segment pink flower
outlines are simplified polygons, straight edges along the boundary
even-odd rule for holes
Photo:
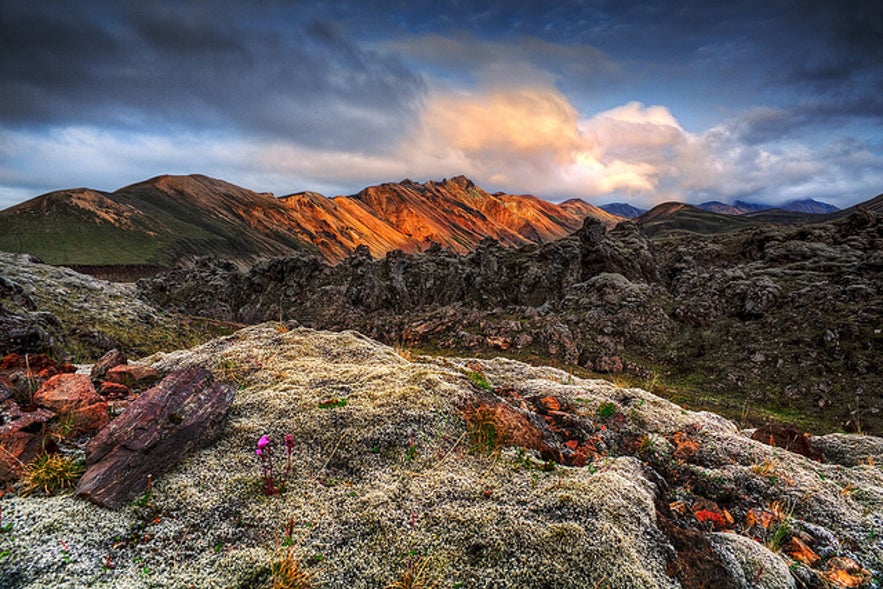
[[[294,445],[294,439],[292,435],[290,434],[285,434],[284,441],[284,443],[289,452],[293,449]]]
[[[262,449],[270,445],[270,439],[268,435],[263,435],[258,441],[257,445],[258,449]]]
[[[259,446],[256,450],[256,455],[260,457],[263,453],[261,448]]]

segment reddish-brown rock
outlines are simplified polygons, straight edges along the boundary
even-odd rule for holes
[[[129,395],[130,391],[129,387],[121,384],[106,381],[101,383],[98,391],[100,395],[110,399],[121,399],[126,397]]]
[[[44,441],[46,424],[56,413],[46,409],[27,412],[21,412],[13,403],[4,414],[9,421],[0,427],[0,483],[5,483],[17,479],[25,465],[36,457],[39,452],[44,449]]]
[[[104,379],[108,370],[117,366],[127,364],[127,358],[119,349],[112,349],[106,353],[98,360],[94,363],[91,369],[90,374],[91,379],[96,382],[100,381]]]
[[[157,370],[150,366],[141,364],[126,364],[116,366],[107,370],[105,377],[107,381],[124,385],[131,388],[138,386],[143,387],[154,383],[160,378]]]
[[[77,487],[76,494],[107,508],[116,509],[145,489],[148,475],[158,476],[194,448],[214,440],[221,432],[233,395],[233,388],[213,381],[212,373],[198,366],[175,371],[128,406],[125,412],[100,431],[90,442],[86,449],[87,469]]]
[[[56,375],[60,372],[56,366],[50,366],[40,371],[37,375],[37,379],[42,380],[46,380]]]
[[[107,402],[102,401],[83,407],[76,409],[70,413],[72,432],[93,433],[97,432],[104,427],[110,422],[110,417]]]
[[[493,392],[484,392],[477,394],[475,399],[462,413],[478,444],[513,446],[535,450],[546,460],[570,466],[584,466],[603,455],[601,438],[593,435],[594,427],[591,422],[575,413],[573,407],[562,397],[550,396],[538,396],[524,397],[514,389],[497,389]]]
[[[46,407],[61,414],[94,404],[102,400],[95,390],[88,375],[62,373],[52,377],[43,384],[34,395],[34,402],[41,406]]]
[[[824,457],[821,452],[810,442],[808,434],[799,431],[791,427],[775,424],[770,424],[759,427],[752,435],[752,439],[773,446],[783,448],[802,455],[819,462],[824,462]]]
[[[51,367],[56,367],[55,361],[45,354],[29,354],[21,355],[16,353],[12,353],[5,356],[0,361],[0,371],[25,370],[30,370],[34,375],[45,369]]]

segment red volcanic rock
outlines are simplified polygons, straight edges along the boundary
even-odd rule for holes
[[[36,457],[38,453],[45,449],[44,435],[47,422],[54,417],[55,413],[47,409],[40,409],[28,412],[21,412],[15,404],[9,401],[10,407],[4,406],[4,414],[9,421],[0,427],[0,483],[10,482],[18,478],[25,465]]]
[[[132,497],[144,491],[148,475],[157,476],[177,462],[193,448],[212,441],[220,434],[233,398],[233,388],[214,381],[211,373],[200,367],[192,367],[173,372],[130,404],[125,412],[100,431],[88,444],[86,450],[87,469],[77,486],[76,494],[104,507],[117,509]]]
[[[101,397],[97,394],[88,375],[69,374],[64,373],[54,376],[46,381],[34,395],[34,402],[59,413],[67,413],[102,401]]]
[[[116,366],[107,370],[105,377],[107,381],[124,385],[131,388],[138,386],[147,386],[159,380],[159,374],[153,367],[141,364],[127,364]]]
[[[116,349],[112,349],[105,354],[93,364],[90,374],[91,379],[96,382],[104,379],[108,370],[117,366],[127,364],[127,358],[122,352]]]
[[[566,399],[552,395],[524,397],[513,389],[499,389],[493,392],[482,392],[462,413],[478,444],[490,444],[519,447],[537,451],[543,459],[570,466],[583,466],[602,457],[605,450],[604,442],[599,436],[593,435],[594,427],[590,421],[576,414]]]
[[[121,399],[126,397],[129,395],[130,391],[129,387],[121,384],[106,381],[101,383],[99,390],[99,394],[107,398],[114,399]]]
[[[60,373],[57,367],[51,366],[40,371],[37,375],[37,379],[43,381],[47,380],[52,377]]]
[[[71,434],[82,432],[83,433],[95,433],[107,425],[110,421],[108,405],[104,400],[84,407],[76,409],[70,413],[71,425]]]
[[[57,365],[50,357],[45,354],[28,354],[22,355],[15,353],[11,353],[4,357],[0,362],[0,371],[29,370],[34,374],[36,374],[43,370],[51,367],[55,368]]]

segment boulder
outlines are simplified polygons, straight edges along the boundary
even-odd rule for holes
[[[153,367],[141,364],[126,364],[116,366],[107,370],[105,377],[107,381],[124,385],[131,388],[147,386],[159,380],[159,374]]]
[[[233,388],[214,381],[211,373],[203,367],[190,367],[173,372],[130,404],[126,411],[98,433],[86,447],[86,470],[77,487],[76,494],[104,507],[116,510],[127,501],[145,490],[149,475],[157,476],[174,464],[195,447],[211,442],[220,434],[233,398]]]
[[[49,378],[36,392],[34,396],[34,402],[41,406],[48,408],[60,414],[68,413],[103,401],[102,398],[98,395],[88,375],[62,373]]]
[[[108,370],[117,366],[127,364],[127,358],[119,349],[112,349],[105,354],[93,364],[90,374],[92,381],[98,382],[103,380]]]

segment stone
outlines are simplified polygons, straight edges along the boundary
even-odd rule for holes
[[[768,589],[795,589],[796,585],[784,561],[760,543],[739,534],[715,532],[710,535],[711,543],[725,565],[731,577],[735,580],[738,587],[748,589],[754,587]]]
[[[159,374],[153,367],[141,364],[126,364],[116,366],[107,370],[105,377],[107,381],[124,385],[131,388],[147,386],[159,380]]]
[[[112,349],[105,354],[98,360],[93,365],[90,372],[91,379],[96,382],[104,380],[106,374],[108,370],[117,366],[127,364],[127,358],[119,349]]]
[[[88,375],[62,373],[54,376],[47,380],[37,391],[34,395],[35,403],[61,414],[67,413],[93,404],[103,400],[97,393]]]
[[[104,400],[84,407],[76,409],[70,413],[71,425],[71,435],[78,433],[85,433],[90,434],[98,432],[110,422],[110,417],[108,405]]]
[[[799,431],[794,428],[787,426],[775,424],[769,424],[757,428],[752,435],[752,439],[773,446],[782,448],[802,455],[819,462],[824,462],[824,456],[811,442],[808,434]]]
[[[37,409],[36,411],[22,412],[15,406],[3,413],[9,421],[0,427],[0,484],[6,483],[18,479],[25,465],[36,457],[38,453],[47,448],[43,440],[48,440],[45,435],[47,422],[54,417],[55,413],[47,409]]]
[[[221,433],[233,396],[233,388],[214,381],[210,372],[203,367],[189,367],[173,372],[130,404],[124,413],[115,419],[92,439],[86,447],[86,459],[87,469],[77,486],[76,494],[96,504],[112,509],[118,509],[127,501],[145,490],[149,475],[157,477],[193,449],[211,442]]]
[[[100,384],[98,392],[102,396],[111,399],[119,399],[126,398],[130,393],[130,388],[122,384],[105,381]]]

